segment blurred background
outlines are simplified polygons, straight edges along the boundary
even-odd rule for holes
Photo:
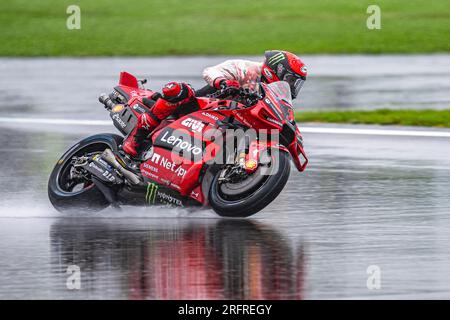
[[[25,108],[31,108],[47,117],[54,112],[70,112],[74,107],[91,109],[99,91],[104,91],[116,81],[118,72],[125,70],[151,79],[149,86],[157,90],[167,81],[175,80],[186,81],[196,86],[202,86],[201,72],[205,68],[229,58],[245,58],[261,62],[265,50],[280,49],[291,51],[299,55],[308,66],[309,75],[307,84],[295,107],[304,112],[297,115],[300,121],[450,126],[449,113],[428,111],[450,109],[450,65],[448,53],[450,49],[450,8],[447,1],[403,0],[326,0],[308,1],[272,0],[252,1],[160,0],[144,1],[102,0],[95,1],[47,0],[36,2],[14,0],[0,4],[0,55],[9,58],[0,60],[0,90],[3,95],[16,97],[1,107],[2,112],[16,112]],[[65,99],[69,88],[75,91],[76,99]],[[335,111],[366,110],[365,114],[335,112]],[[49,104],[57,100],[65,100],[56,107]],[[40,59],[16,59],[12,57],[40,57]],[[51,108],[51,114],[45,114],[46,108]],[[46,94],[50,86],[53,95]],[[122,59],[135,56],[140,57],[136,59]],[[75,60],[66,57],[84,57]],[[322,111],[312,114],[308,111]]]
[[[207,1],[203,0],[95,0],[0,1],[0,134],[0,298],[52,298],[195,299],[450,298],[450,251],[448,245],[450,231],[450,161],[448,157],[450,128],[450,7],[447,0],[314,0]],[[97,98],[101,92],[109,92],[117,84],[119,72],[126,71],[149,80],[147,87],[157,90],[170,81],[187,81],[197,88],[203,86],[202,69],[234,57],[261,61],[265,50],[280,49],[296,52],[308,66],[308,79],[294,106],[311,163],[303,175],[293,170],[285,190],[270,206],[248,220],[221,220],[210,210],[198,212],[160,208],[126,208],[121,212],[109,210],[93,217],[80,212],[78,217],[60,215],[49,204],[46,193],[47,179],[57,159],[70,146],[90,134],[116,131]],[[81,268],[81,290],[68,290],[66,269],[73,264]],[[368,266],[377,265],[381,271],[381,288],[373,291],[367,287]]]

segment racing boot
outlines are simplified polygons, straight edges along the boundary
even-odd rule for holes
[[[151,114],[143,113],[139,116],[136,126],[130,133],[124,141],[122,148],[125,153],[133,157],[137,157],[139,153],[139,149],[145,139],[151,131],[159,125],[159,121],[150,115]]]
[[[160,123],[163,120],[169,116],[181,105],[189,102],[195,99],[195,92],[188,84],[175,82],[170,82],[163,87],[162,92],[162,96],[158,99],[149,112],[141,114],[139,117],[137,125],[125,140],[122,149],[129,155],[136,157],[139,152],[139,148],[144,140]]]

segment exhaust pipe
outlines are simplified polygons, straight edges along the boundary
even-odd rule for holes
[[[107,110],[111,111],[115,104],[107,94],[103,93],[99,96],[99,102],[100,102],[104,105]]]
[[[139,177],[137,175],[130,171],[124,168],[117,160],[114,154],[110,149],[106,149],[102,154],[102,158],[121,173],[126,179],[136,185],[138,185],[141,181]]]

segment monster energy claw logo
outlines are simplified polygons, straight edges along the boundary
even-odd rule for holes
[[[283,53],[279,52],[281,53],[278,53],[272,57],[268,59],[268,62],[271,64],[275,64],[283,60],[284,58],[284,57]]]
[[[146,196],[145,198],[146,202],[150,204],[153,203],[153,204],[155,203],[158,189],[158,185],[154,183],[148,183],[147,188]]]
[[[169,194],[159,191],[159,186],[155,183],[148,183],[147,188],[145,199],[148,204],[155,204],[157,199],[159,199],[159,203],[162,203],[171,206],[175,205],[178,206],[183,206],[183,204],[181,200]]]

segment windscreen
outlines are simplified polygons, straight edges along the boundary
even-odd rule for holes
[[[267,87],[277,98],[285,101],[290,105],[292,106],[292,100],[291,91],[290,87],[288,83],[284,81],[278,81],[270,84]]]

